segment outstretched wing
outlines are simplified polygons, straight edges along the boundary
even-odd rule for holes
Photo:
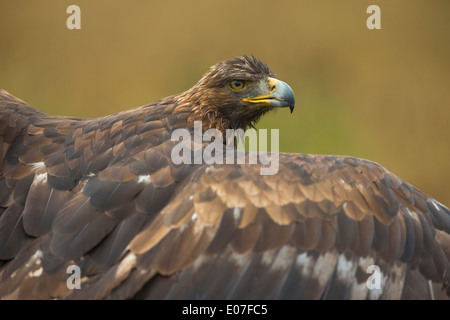
[[[0,91],[2,152],[0,183],[0,295],[4,298],[215,298],[290,298],[444,298],[449,283],[450,231],[450,211],[373,162],[347,157],[281,154],[279,173],[271,176],[260,175],[261,165],[173,165],[170,156],[175,142],[170,139],[171,132],[184,124],[189,111],[170,98],[112,116],[92,120],[46,116],[5,92]],[[372,288],[365,283],[370,275],[367,268],[372,265],[379,266],[380,286]],[[68,285],[70,266],[78,266],[81,278],[81,289]]]
[[[142,290],[140,297],[161,298],[226,298],[237,299],[254,298],[261,299],[378,298],[388,299],[445,297],[445,290],[441,291],[442,286],[449,287],[450,213],[447,208],[422,193],[375,163],[358,158],[295,154],[281,154],[279,174],[262,176],[258,165],[227,165],[205,166],[194,174],[187,184],[161,213],[153,223],[146,227],[130,244],[132,252],[152,256],[149,267],[165,277],[159,275]],[[366,284],[374,269],[379,267],[380,289]],[[152,235],[159,233],[168,234],[156,242]]]

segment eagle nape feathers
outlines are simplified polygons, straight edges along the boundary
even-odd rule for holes
[[[378,164],[367,160],[346,156],[279,153],[278,172],[267,175],[261,174],[262,163],[239,162],[227,163],[173,162],[172,152],[179,142],[172,135],[178,131],[194,133],[196,123],[201,123],[201,134],[213,128],[225,136],[227,131],[253,128],[264,113],[284,107],[294,110],[295,100],[291,87],[276,77],[266,64],[253,57],[241,56],[217,63],[189,90],[134,109],[95,119],[48,115],[0,89],[0,296],[4,299],[413,299],[448,299],[450,295],[450,212],[448,208],[415,188]],[[196,147],[188,143],[187,159],[195,160]],[[207,149],[211,141],[201,141],[200,151]],[[235,156],[248,160],[251,155],[245,152]],[[228,151],[228,141],[219,146]]]

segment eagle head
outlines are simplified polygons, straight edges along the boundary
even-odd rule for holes
[[[254,126],[261,116],[272,110],[283,107],[289,107],[292,113],[295,105],[295,98],[292,89],[284,82],[277,79],[275,75],[266,64],[252,56],[245,55],[222,61],[212,66],[203,76],[195,86],[182,95],[183,100],[187,98],[197,115],[206,119],[209,127],[215,127],[220,130],[231,129],[246,129]]]

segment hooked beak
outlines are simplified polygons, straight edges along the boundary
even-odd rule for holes
[[[273,78],[268,78],[269,93],[251,98],[244,98],[243,100],[244,102],[257,103],[263,106],[276,107],[274,108],[289,107],[292,114],[295,106],[295,98],[294,94],[292,90],[288,84],[280,80]]]

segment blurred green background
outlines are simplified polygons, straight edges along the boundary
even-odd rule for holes
[[[218,61],[244,53],[254,55],[269,64],[279,78],[290,84],[296,94],[297,104],[292,116],[286,109],[265,117],[258,128],[280,128],[280,151],[352,155],[376,161],[418,188],[446,205],[450,206],[450,80],[450,1],[400,0],[393,1],[335,0],[300,1],[196,1],[38,0],[0,0],[0,87],[49,114],[94,117],[105,115],[148,103],[165,96],[181,92],[193,85],[210,66]],[[381,7],[381,30],[370,30],[366,28],[367,8],[371,3]],[[71,3],[81,7],[81,30],[68,30],[66,9]]]

